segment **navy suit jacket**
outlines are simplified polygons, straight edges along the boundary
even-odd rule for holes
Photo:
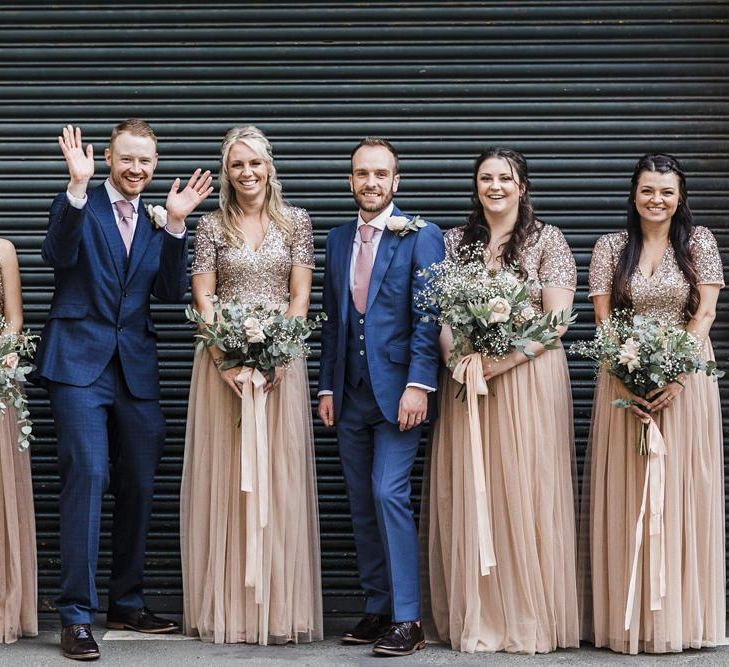
[[[187,235],[179,240],[162,229],[154,229],[140,198],[137,223],[130,254],[128,258],[105,187],[101,185],[90,190],[85,208],[77,209],[69,205],[65,191],[55,198],[50,210],[48,231],[42,247],[43,261],[54,268],[55,292],[36,356],[39,377],[51,381],[78,386],[88,386],[98,378],[114,354],[118,353],[127,386],[134,397],[141,399],[158,399],[160,392],[155,329],[150,314],[150,294],[166,302],[181,302],[187,290]]]
[[[444,241],[440,229],[431,223],[402,237],[385,228],[379,244],[369,284],[365,325],[365,346],[371,384],[379,407],[388,422],[397,423],[400,398],[408,382],[436,388],[439,364],[439,326],[433,321],[421,321],[426,312],[417,307],[413,297],[424,284],[424,278],[418,274],[423,269],[444,258]],[[357,224],[356,219],[332,230],[327,237],[323,305],[329,319],[323,324],[319,390],[333,391],[335,416],[340,414],[344,389],[350,297],[350,267]],[[395,206],[392,216],[405,215]]]

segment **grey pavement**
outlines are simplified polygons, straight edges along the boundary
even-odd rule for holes
[[[371,665],[397,667],[413,665],[471,665],[517,667],[521,666],[624,665],[638,666],[653,665],[693,665],[700,667],[729,666],[729,646],[662,656],[652,655],[625,656],[587,646],[580,649],[560,650],[550,654],[533,656],[498,653],[469,655],[455,652],[441,644],[432,644],[415,655],[401,658],[374,657],[369,646],[344,646],[334,637],[337,627],[331,627],[325,641],[309,644],[260,647],[256,645],[215,645],[181,637],[162,639],[134,633],[111,632],[106,640],[107,631],[98,622],[93,632],[99,643],[102,655],[101,659],[89,664],[109,666],[160,667],[194,665],[214,667],[245,663],[253,665],[329,665],[348,666]],[[0,666],[5,667],[48,667],[80,665],[84,663],[64,659],[60,653],[58,641],[59,634],[53,621],[43,620],[39,637],[20,640],[14,644],[0,647]]]

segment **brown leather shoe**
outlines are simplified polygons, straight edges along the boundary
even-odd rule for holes
[[[353,644],[365,644],[374,642],[382,636],[389,628],[391,624],[391,619],[390,615],[366,614],[351,631],[344,633],[341,638],[341,642]]]
[[[417,651],[425,648],[426,644],[423,630],[421,625],[413,621],[405,622],[393,623],[386,635],[377,641],[373,648],[373,652],[383,655],[392,656],[404,656],[412,654]]]
[[[120,630],[127,629],[139,632],[146,633],[158,634],[175,632],[179,630],[178,624],[174,621],[157,616],[145,607],[129,612],[122,612],[110,609],[107,613],[106,622],[106,628]]]
[[[79,660],[91,660],[98,659],[100,655],[99,649],[97,644],[93,637],[90,624],[74,624],[74,625],[63,627],[61,633],[61,649],[64,657]]]

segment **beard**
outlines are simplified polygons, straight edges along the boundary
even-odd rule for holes
[[[381,199],[376,202],[369,202],[364,195],[364,191],[355,192],[353,196],[356,204],[360,210],[370,213],[379,213],[389,206],[393,199],[393,192],[391,188],[390,190],[381,192]]]

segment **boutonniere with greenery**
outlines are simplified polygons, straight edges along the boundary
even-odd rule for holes
[[[416,232],[428,224],[418,215],[417,215],[410,219],[404,216],[392,216],[387,219],[386,224],[387,228],[399,237],[403,237],[412,232]]]
[[[154,228],[159,229],[164,228],[167,224],[167,212],[165,208],[159,205],[146,204],[146,210],[147,214]]]

